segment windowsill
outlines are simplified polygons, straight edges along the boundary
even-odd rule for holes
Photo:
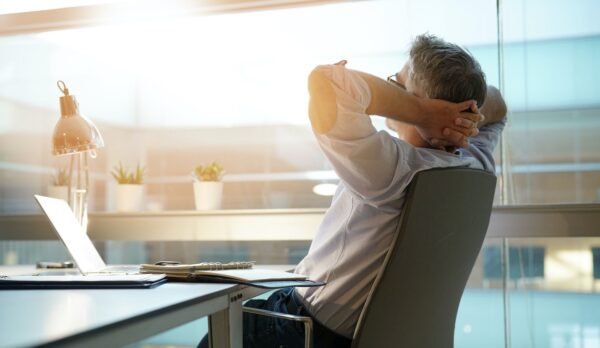
[[[176,211],[119,213],[111,212],[90,213],[88,233],[93,240],[185,241],[190,240],[217,241],[230,240],[241,241],[312,240],[326,210],[322,209],[263,209],[257,210]],[[562,237],[600,237],[600,204],[578,204],[572,205],[527,206],[495,207],[492,213],[487,238],[539,238]],[[56,238],[48,221],[42,214],[23,214],[21,215],[0,215],[0,240],[55,240]]]

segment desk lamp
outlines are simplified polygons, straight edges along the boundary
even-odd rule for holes
[[[96,126],[87,118],[80,114],[78,104],[74,96],[69,94],[69,91],[64,82],[59,80],[56,85],[64,95],[60,97],[60,106],[61,116],[54,129],[53,136],[53,146],[52,153],[56,156],[70,156],[69,160],[68,179],[69,183],[68,188],[68,195],[69,203],[78,221],[87,232],[87,194],[89,186],[89,179],[88,156],[96,158],[96,149],[104,147],[104,141]],[[74,162],[76,162],[76,181],[73,187],[73,176]],[[82,181],[82,171],[84,177]]]

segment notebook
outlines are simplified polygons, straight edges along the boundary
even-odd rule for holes
[[[34,195],[36,200],[49,220],[58,236],[65,246],[73,259],[80,272],[85,275],[92,275],[113,274],[118,275],[135,274],[139,274],[139,266],[112,266],[108,267],[103,260],[82,227],[78,222],[67,202],[63,200],[38,195]]]
[[[182,264],[178,262],[170,261],[160,261],[154,264],[142,264],[140,267],[140,273],[164,273],[171,279],[187,279],[190,275],[200,271],[219,271],[226,270],[249,269],[253,268],[254,264],[254,261],[244,262],[231,262],[227,263],[213,262],[205,262],[193,264]]]
[[[170,280],[212,283],[231,283],[242,284],[264,288],[305,287],[321,286],[326,284],[325,283],[308,280],[306,276],[289,272],[266,269],[257,269],[253,268],[254,262],[209,263],[189,264],[180,264],[176,262],[160,262],[156,264],[142,264],[140,267],[140,273],[165,273]]]

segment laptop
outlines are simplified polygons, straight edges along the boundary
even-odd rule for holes
[[[49,220],[57,234],[65,246],[72,257],[75,264],[81,273],[85,275],[139,275],[139,266],[107,266],[77,220],[67,202],[61,199],[57,199],[38,195],[34,195],[36,200]]]

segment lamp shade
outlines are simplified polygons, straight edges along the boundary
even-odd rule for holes
[[[52,153],[55,155],[62,155],[71,154],[93,150],[104,146],[104,142],[102,136],[93,122],[79,113],[78,104],[74,96],[70,95],[63,81],[58,81],[59,89],[65,94],[60,99],[61,116],[54,129],[53,136],[53,148]]]

